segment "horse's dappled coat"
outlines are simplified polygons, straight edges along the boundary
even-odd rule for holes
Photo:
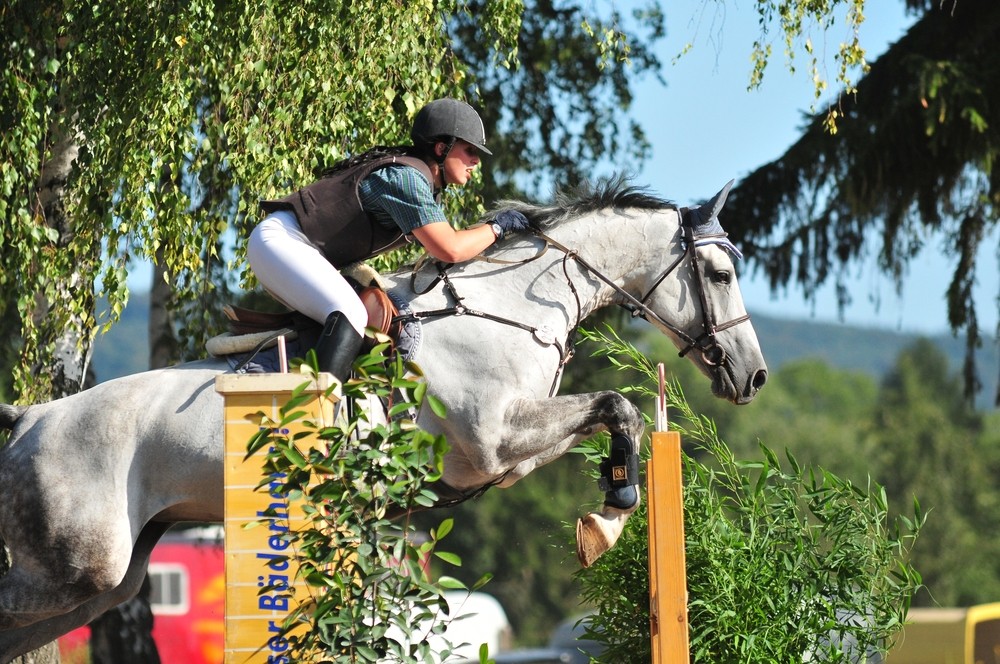
[[[0,581],[0,664],[84,623],[138,591],[150,551],[168,524],[179,521],[222,520],[222,405],[213,380],[229,368],[224,360],[207,360],[112,380],[76,395],[23,410],[0,406],[0,425],[14,429],[9,442],[0,452],[0,536],[9,546],[12,568]],[[697,263],[689,253],[677,208],[615,179],[584,196],[542,208],[513,202],[551,239],[580,257],[579,261],[527,233],[490,247],[485,257],[449,269],[453,292],[439,285],[417,296],[436,276],[430,267],[385,276],[390,291],[417,312],[453,307],[456,292],[467,307],[517,320],[563,344],[582,318],[603,307],[645,297],[651,322],[681,347],[705,333],[706,321],[746,321],[731,257],[718,243],[697,247]],[[419,426],[446,435],[451,449],[445,459],[444,480],[457,490],[468,489],[501,480],[506,487],[601,429],[640,441],[644,423],[639,411],[617,392],[550,396],[563,357],[544,336],[480,316],[438,316],[423,321],[419,359],[431,392],[448,407],[446,419],[423,412]],[[751,324],[735,324],[710,336],[723,354],[694,352],[687,355],[711,381],[714,394],[738,404],[751,401],[766,379],[766,368]],[[582,520],[586,554],[592,557],[614,542],[630,511],[606,507]],[[715,217],[724,195],[708,206]]]

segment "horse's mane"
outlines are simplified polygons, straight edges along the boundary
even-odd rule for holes
[[[498,201],[498,210],[511,208],[519,210],[537,227],[550,227],[568,219],[574,218],[603,209],[628,209],[657,210],[676,207],[672,202],[650,193],[648,188],[631,184],[627,176],[620,174],[605,178],[601,178],[595,183],[585,182],[569,191],[557,191],[553,204],[541,205],[512,200]]]

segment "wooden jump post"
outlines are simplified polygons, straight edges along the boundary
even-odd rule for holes
[[[298,503],[289,504],[284,497],[253,490],[263,479],[264,451],[244,461],[248,443],[261,426],[254,413],[262,412],[274,421],[280,420],[279,410],[289,401],[293,390],[309,380],[305,374],[286,373],[282,361],[282,373],[254,374],[224,374],[216,378],[216,391],[224,396],[224,501],[225,575],[224,664],[263,664],[280,660],[289,644],[276,633],[289,611],[303,596],[294,582],[299,565],[282,557],[292,553],[281,536],[282,532],[302,525],[306,518]],[[336,382],[332,375],[321,373],[305,392],[316,397],[299,407],[307,413],[305,420],[332,423],[339,392],[326,396],[327,389]],[[247,524],[263,520],[269,507],[281,518],[248,529]],[[303,427],[300,419],[279,435],[293,435]]]
[[[680,434],[668,430],[665,390],[664,367],[659,364],[659,389],[650,459],[647,463],[647,498],[650,596],[650,620],[652,664],[677,664],[690,662],[688,623],[682,476]]]

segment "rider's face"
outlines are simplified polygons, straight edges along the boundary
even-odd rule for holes
[[[466,184],[471,177],[472,173],[480,162],[480,153],[471,143],[458,139],[444,161],[444,168],[445,182],[461,186]],[[444,144],[438,144],[438,149],[444,148]]]

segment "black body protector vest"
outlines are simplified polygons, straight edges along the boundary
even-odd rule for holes
[[[303,232],[311,242],[317,246],[329,262],[338,268],[373,257],[405,244],[408,240],[399,228],[387,228],[375,220],[363,210],[358,190],[360,182],[375,170],[394,164],[400,164],[416,168],[433,187],[433,177],[430,169],[424,161],[415,157],[396,155],[375,159],[319,180],[281,199],[261,201],[260,206],[266,214],[281,210],[293,211]]]

